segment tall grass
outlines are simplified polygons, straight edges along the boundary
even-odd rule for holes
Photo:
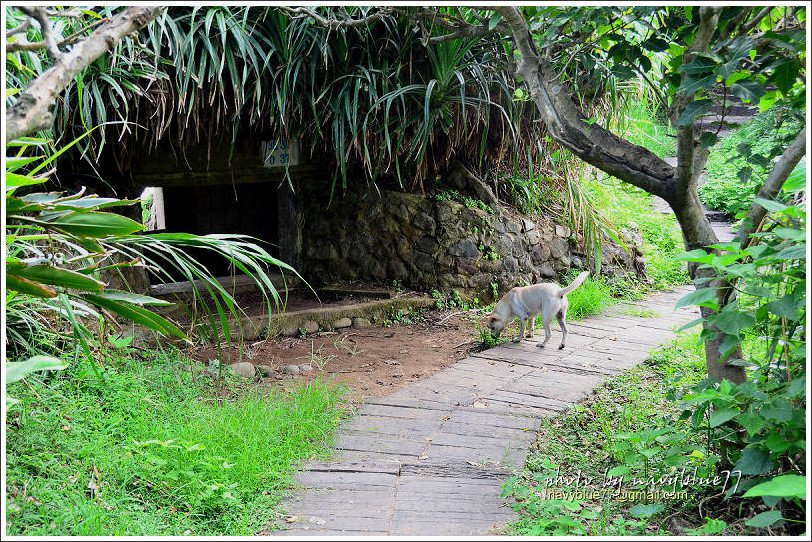
[[[654,289],[664,289],[688,282],[687,268],[675,257],[683,251],[683,242],[680,229],[673,214],[654,210],[651,195],[637,188],[602,174],[583,182],[592,196],[596,206],[620,229],[625,229],[631,232],[639,232],[642,242],[642,249],[646,262],[646,271]]]
[[[652,96],[644,90],[631,88],[624,91],[622,99],[617,102],[619,107],[613,114],[610,126],[613,130],[633,143],[646,148],[662,158],[676,155],[676,144],[675,131],[668,125],[668,121],[661,109],[658,108]]]
[[[100,380],[85,363],[75,364],[47,383],[29,378],[28,388],[21,383],[10,386],[21,403],[9,415],[7,426],[8,535],[24,535],[253,535],[273,520],[275,508],[297,462],[326,452],[341,413],[335,392],[319,382],[299,387],[287,394],[280,391],[243,393],[232,399],[218,400],[209,389],[208,380],[173,354],[161,354],[148,361],[124,355],[103,367]]]
[[[567,315],[567,320],[578,320],[601,312],[606,308],[615,302],[610,287],[602,280],[589,278],[578,288],[567,295],[568,306]]]

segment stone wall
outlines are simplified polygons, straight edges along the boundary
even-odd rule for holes
[[[506,208],[499,208],[492,213],[453,201],[441,201],[414,194],[389,191],[369,192],[336,197],[330,206],[315,195],[301,197],[303,213],[302,268],[308,281],[315,278],[325,281],[362,279],[390,283],[395,279],[405,286],[426,291],[437,290],[448,292],[455,289],[464,295],[490,299],[494,283],[501,293],[514,286],[558,279],[571,268],[582,269],[586,267],[585,257],[574,234],[568,228],[544,218],[520,216]],[[627,252],[616,246],[604,247],[603,274],[634,273],[643,263],[638,251]]]

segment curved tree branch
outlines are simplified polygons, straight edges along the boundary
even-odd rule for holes
[[[67,45],[69,45],[81,38],[84,33],[96,27],[109,21],[107,18],[103,18],[96,21],[75,32],[57,43],[57,47],[61,48]],[[6,48],[7,52],[31,51],[31,52],[40,50],[46,48],[46,42],[14,42],[12,43],[7,43]],[[26,20],[30,22],[30,18]]]
[[[40,28],[43,39],[39,48],[45,48],[52,62],[55,63],[61,59],[61,53],[53,35],[50,21],[46,13],[45,9],[37,7],[19,7],[20,11],[27,15],[29,20],[36,20]],[[11,44],[11,50],[14,50],[13,44]]]
[[[746,23],[741,26],[739,33],[741,34],[745,34],[757,26],[772,10],[774,6],[764,8],[752,19]]]
[[[280,6],[277,8],[287,13],[293,18],[312,18],[318,25],[332,29],[337,29],[348,28],[367,25],[371,23],[388,17],[392,12],[392,8],[386,7],[378,8],[378,11],[357,19],[349,18],[328,18],[321,15],[312,8],[306,7],[293,7]]]
[[[17,34],[22,33],[27,31],[31,24],[31,18],[26,18],[22,23],[15,27],[7,31],[5,37],[7,39]]]
[[[806,153],[806,128],[803,128],[781,156],[756,196],[759,198],[771,200],[776,198],[790,174]],[[749,245],[751,234],[758,231],[767,213],[766,209],[755,201],[751,206],[734,240],[744,248]]]
[[[165,7],[130,7],[112,18],[74,48],[33,82],[25,91],[20,94],[18,99],[7,111],[5,119],[5,130],[7,142],[51,126],[53,119],[52,109],[58,95],[70,82],[79,73],[104,53],[110,50],[125,36],[142,28],[161,13]]]
[[[586,122],[586,118],[573,102],[570,91],[538,53],[525,20],[517,8],[509,6],[498,6],[490,8],[500,13],[512,32],[515,43],[522,57],[517,72],[523,76],[533,98],[551,136],[583,160],[624,181],[669,201],[673,201],[674,168],[653,153],[613,134],[599,125]]]

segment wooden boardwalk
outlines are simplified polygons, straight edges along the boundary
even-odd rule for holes
[[[537,349],[535,339],[505,344],[464,359],[430,377],[382,398],[371,399],[361,406],[356,416],[342,424],[337,434],[334,459],[329,462],[308,462],[296,477],[299,486],[283,504],[287,516],[283,530],[268,534],[309,536],[342,535],[484,535],[517,517],[500,495],[502,484],[511,471],[522,467],[543,417],[561,413],[608,379],[645,360],[650,350],[674,337],[674,329],[699,316],[695,307],[674,310],[675,302],[693,288],[684,287],[677,290],[655,294],[644,300],[612,306],[605,314],[569,324],[568,348],[558,351],[555,332],[549,348]]]

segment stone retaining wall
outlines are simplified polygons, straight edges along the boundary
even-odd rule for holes
[[[501,207],[492,213],[453,201],[441,201],[415,194],[389,191],[371,192],[338,196],[329,207],[316,197],[303,197],[302,264],[305,278],[316,277],[324,281],[361,279],[390,283],[395,280],[405,286],[426,291],[437,290],[444,292],[457,290],[464,295],[492,299],[494,285],[501,292],[518,285],[558,279],[571,268],[582,269],[586,267],[586,260],[575,235],[566,227],[541,217],[528,218]],[[616,246],[605,246],[602,274],[633,273],[643,265],[639,252],[634,249],[629,253]]]

